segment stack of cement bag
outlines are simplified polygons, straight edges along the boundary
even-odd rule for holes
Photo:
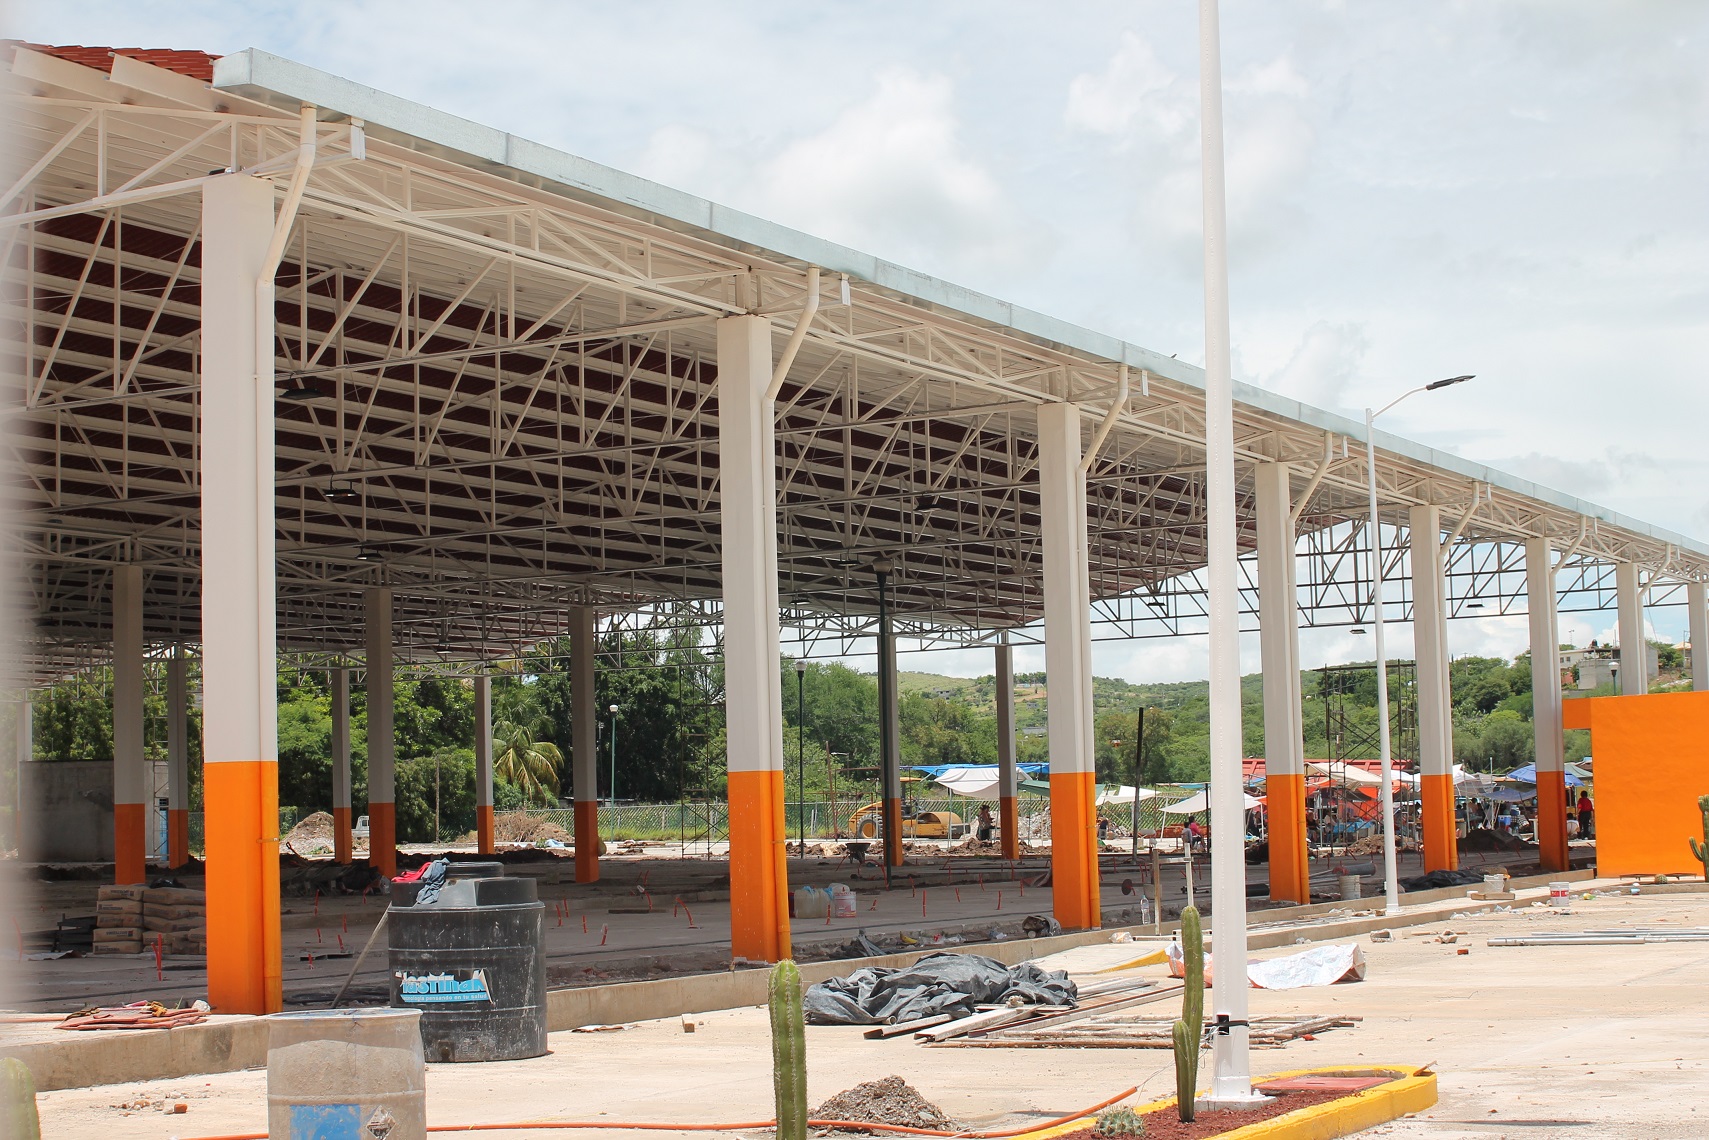
[[[207,936],[206,904],[204,891],[174,887],[152,887],[142,891],[144,940],[152,947],[158,934],[164,953],[176,955],[205,955]]]
[[[141,953],[145,887],[138,885],[106,885],[99,888],[96,907],[96,928],[93,933],[93,952],[97,954],[134,954]]]

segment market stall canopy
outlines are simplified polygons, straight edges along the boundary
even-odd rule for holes
[[[1136,790],[1133,786],[1117,785],[1100,785],[1095,801],[1098,806],[1113,804],[1130,804],[1135,801]],[[1136,794],[1141,802],[1156,797],[1158,793],[1152,789],[1139,789]]]
[[[975,799],[990,799],[998,796],[999,770],[996,765],[944,765],[932,767],[917,766],[915,770],[925,773],[931,780],[954,794]],[[1032,773],[1048,769],[1048,764],[1030,763],[1016,766],[1023,772]]]
[[[1336,765],[1307,762],[1307,772],[1349,784],[1368,785],[1380,785],[1381,777],[1352,765]]]
[[[1208,811],[1208,791],[1202,791],[1185,800],[1162,807],[1163,812],[1174,814],[1193,814]],[[1243,807],[1247,811],[1264,805],[1258,798],[1242,793]]]
[[[1536,764],[1531,763],[1515,770],[1507,775],[1508,780],[1534,785],[1538,782]],[[1581,786],[1585,783],[1569,769],[1563,773],[1566,786],[1573,787]]]

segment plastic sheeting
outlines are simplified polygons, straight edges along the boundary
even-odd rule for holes
[[[867,967],[846,976],[815,984],[803,994],[804,1019],[813,1024],[867,1025],[897,1023],[942,1014],[960,1017],[971,1016],[977,1004],[1076,1005],[1077,989],[1065,971],[1044,971],[1029,962],[1010,967],[986,956],[942,952],[921,959],[909,968]]]
[[[1357,943],[1324,945],[1278,959],[1248,961],[1248,979],[1253,988],[1278,990],[1332,985],[1342,982],[1355,982],[1365,980],[1367,966],[1362,950]],[[1170,975],[1179,978],[1184,976],[1183,952],[1179,943],[1171,942],[1167,948]],[[1204,973],[1207,985],[1214,980],[1213,954],[1206,953]]]

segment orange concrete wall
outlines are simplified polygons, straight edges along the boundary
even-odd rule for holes
[[[1594,762],[1595,833],[1599,875],[1703,873],[1703,866],[1693,858],[1687,840],[1703,837],[1702,816],[1696,798],[1709,792],[1709,691],[1574,699],[1563,702],[1563,724],[1569,728],[1589,728]]]

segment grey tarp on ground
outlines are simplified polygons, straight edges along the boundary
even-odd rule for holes
[[[960,953],[937,953],[924,958],[907,968],[868,967],[812,986],[803,997],[805,1020],[817,1024],[887,1024],[944,1014],[960,1017],[974,1014],[976,1005],[1006,1003],[1075,1006],[1077,989],[1064,971],[1044,971],[1029,962],[1010,967],[985,956]]]

